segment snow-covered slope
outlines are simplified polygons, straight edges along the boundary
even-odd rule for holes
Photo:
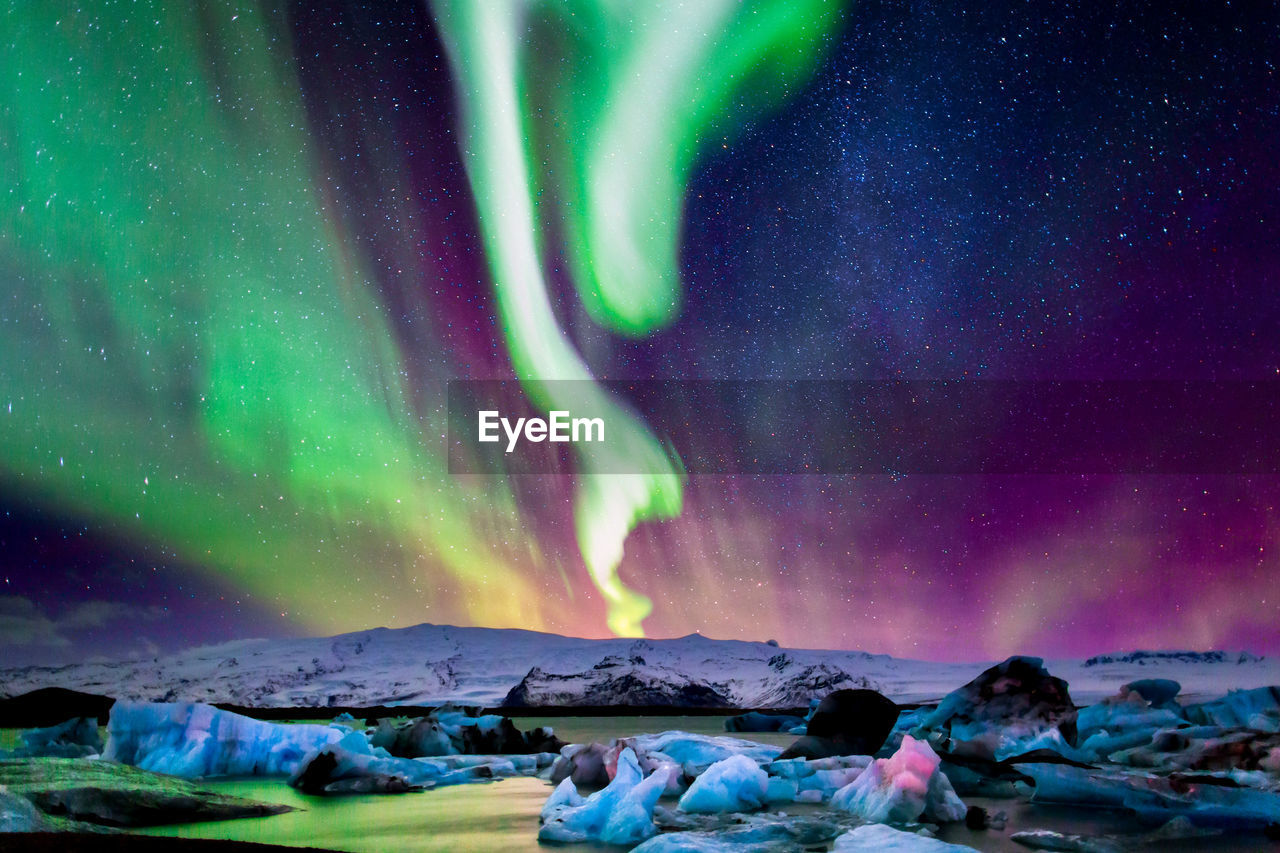
[[[741,707],[794,707],[841,687],[873,687],[902,702],[935,700],[972,679],[993,662],[965,664],[933,663],[848,651],[785,649],[766,643],[712,640],[696,635],[667,640],[588,640],[526,631],[425,625],[401,629],[376,629],[328,638],[241,641],[193,649],[153,660],[0,670],[0,696],[17,695],[39,687],[60,686],[132,700],[216,701],[263,707],[441,703],[447,700],[495,707],[513,691],[528,704],[663,703],[663,696],[701,696],[714,705],[722,698]],[[1180,680],[1187,695],[1218,696],[1230,689],[1280,684],[1279,662],[1250,655],[1214,653],[1129,653],[1075,661],[1048,661],[1050,672],[1069,681],[1072,698],[1080,704],[1098,700],[1134,678],[1161,677]]]

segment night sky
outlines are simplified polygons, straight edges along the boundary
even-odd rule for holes
[[[589,0],[495,4],[421,3],[204,6],[201,13],[90,2],[71,14],[28,3],[0,23],[0,166],[0,513],[0,662],[56,663],[98,656],[142,655],[239,637],[320,634],[423,622],[532,628],[582,636],[691,633],[948,660],[1083,655],[1136,648],[1225,648],[1280,653],[1280,476],[1227,474],[681,475],[637,403],[624,431],[649,476],[617,481],[570,457],[559,475],[488,477],[450,475],[444,388],[448,379],[521,379],[539,407],[530,378],[855,380],[918,379],[1280,381],[1280,15],[1271,4],[919,3],[707,2],[691,12],[657,1],[624,18]],[[731,430],[715,437],[731,456],[744,436]]]

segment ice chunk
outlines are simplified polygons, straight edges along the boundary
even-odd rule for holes
[[[717,761],[696,778],[688,790],[679,800],[679,808],[685,812],[706,813],[751,811],[762,807],[768,799],[769,782],[767,773],[747,756],[739,754]]]
[[[203,704],[189,703],[133,703],[120,701],[113,706],[108,723],[109,740],[103,758],[157,772],[188,778],[222,775],[287,775],[296,771],[304,756],[324,745],[338,741],[347,730],[324,725],[268,723]]]
[[[1247,690],[1233,690],[1221,699],[1197,705],[1188,705],[1185,710],[1187,718],[1195,723],[1228,727],[1245,727],[1270,732],[1280,731],[1280,687],[1274,686]]]
[[[1129,810],[1145,823],[1158,824],[1182,815],[1196,826],[1234,830],[1257,830],[1280,821],[1280,794],[1246,788],[1225,787],[1215,778],[1198,783],[1193,777],[1183,777],[1176,782],[1170,778],[1143,774],[1097,771],[1061,765],[1027,764],[1019,768],[1034,779],[1036,787],[1033,802],[1050,802]]]
[[[44,832],[50,829],[43,816],[27,798],[9,792],[6,787],[0,784],[0,833],[23,832]]]
[[[92,717],[76,717],[50,727],[30,729],[21,732],[22,746],[14,753],[14,757],[54,757],[77,758],[92,756],[102,753],[104,746],[98,731],[97,719]]]
[[[545,803],[540,813],[540,820],[544,822],[561,808],[576,808],[583,805],[586,800],[580,794],[570,778],[565,778],[559,784]]]
[[[736,827],[724,830],[708,832],[681,832],[667,833],[650,839],[634,849],[631,853],[790,853],[798,849],[794,835],[783,825],[762,825],[756,826]]]
[[[914,834],[877,823],[859,827],[838,837],[831,853],[976,853],[975,848],[962,845],[947,843],[931,837]]]
[[[518,768],[509,756],[486,756],[456,755],[409,759],[390,755],[385,749],[372,746],[363,733],[353,732],[343,737],[338,743],[326,745],[306,757],[289,784],[309,793],[397,793],[447,785],[481,782],[522,773],[535,773],[540,766],[537,758],[532,756]],[[548,754],[542,766],[551,759]]]
[[[825,850],[831,841],[858,823],[852,816],[834,813],[820,817],[810,816],[791,816],[781,813],[771,813],[691,816],[658,808],[658,822],[666,829],[677,827],[679,831],[665,833],[649,840],[636,849],[640,853],[796,853],[801,850]]]
[[[744,755],[758,764],[773,760],[782,752],[782,748],[725,736],[706,736],[677,731],[669,731],[658,734],[641,735],[631,740],[637,753],[656,761],[668,759],[682,766],[689,775],[698,776],[714,763],[734,755]]]
[[[873,760],[868,756],[834,756],[820,759],[789,758],[768,763],[764,768],[772,777],[797,780],[799,794],[809,792],[806,801],[816,796],[817,802],[827,799],[836,791],[853,781]]]
[[[1122,847],[1111,839],[1061,833],[1049,830],[1040,829],[1013,833],[1010,838],[1021,845],[1035,850],[1068,851],[1072,853],[1121,853]]]
[[[1111,753],[1150,744],[1158,730],[1185,723],[1179,708],[1170,701],[1180,688],[1177,682],[1164,679],[1151,679],[1126,685],[1118,695],[1107,698],[1081,711],[1076,718],[1081,752],[1086,759],[1106,759]],[[1158,708],[1147,698],[1148,694],[1162,700]]]
[[[966,810],[947,778],[939,769],[940,760],[929,744],[908,736],[904,737],[902,745],[889,759],[877,759],[851,783],[835,793],[831,800],[831,807],[850,812],[874,823],[905,823],[917,821],[923,815],[929,819],[941,822],[962,820]]]
[[[787,779],[771,776],[768,779],[766,799],[769,805],[773,805],[794,802],[799,792],[799,785],[796,779]]]
[[[572,786],[572,782],[566,779],[551,796],[557,803],[548,802],[543,811],[545,821],[538,834],[539,841],[567,843],[594,842],[623,845],[634,845],[656,834],[657,828],[653,821],[653,809],[669,781],[667,771],[656,772],[644,779],[634,751],[628,748],[620,754],[613,780],[604,788],[583,800],[574,791],[571,795],[565,784]]]

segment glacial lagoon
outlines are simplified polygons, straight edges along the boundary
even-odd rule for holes
[[[292,806],[298,810],[280,816],[151,828],[138,831],[150,835],[225,839],[350,851],[354,853],[528,853],[558,849],[571,853],[616,853],[621,849],[604,845],[580,844],[554,848],[537,842],[538,815],[552,788],[548,782],[530,777],[515,777],[484,784],[450,786],[420,793],[318,797],[302,794],[278,779],[226,779],[207,782],[212,790]],[[1126,815],[1066,807],[1024,804],[1018,801],[966,798],[967,803],[1009,813],[1010,823],[1004,831],[972,831],[959,824],[944,827],[940,838],[991,853],[1026,853],[1027,849],[1008,837],[1016,830],[1042,828],[1077,834],[1132,833],[1140,829]],[[570,742],[606,741],[615,737],[676,729],[704,734],[724,734],[722,717],[617,717],[523,717],[521,727],[552,726],[560,737]],[[1254,850],[1260,837],[1235,838],[1228,836],[1187,841],[1163,848],[1211,853]],[[741,733],[734,736],[780,746],[792,742],[791,734]],[[789,815],[812,814],[822,807],[793,804],[782,810]]]

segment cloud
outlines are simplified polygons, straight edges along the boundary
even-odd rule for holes
[[[78,630],[103,627],[113,622],[126,620],[137,621],[148,621],[163,617],[166,613],[162,608],[154,606],[140,607],[119,602],[95,600],[81,603],[71,608],[57,620],[57,625],[66,630]]]
[[[72,606],[55,618],[48,616],[33,602],[24,596],[0,596],[0,645],[56,649],[70,647],[73,643],[67,635],[125,622],[134,623],[162,618],[167,612],[156,606],[141,607],[119,602],[100,600],[85,601]]]
[[[64,648],[71,644],[69,640],[61,635],[56,624],[41,612],[31,600],[20,596],[0,596],[0,645],[21,646],[42,646],[54,648]]]

